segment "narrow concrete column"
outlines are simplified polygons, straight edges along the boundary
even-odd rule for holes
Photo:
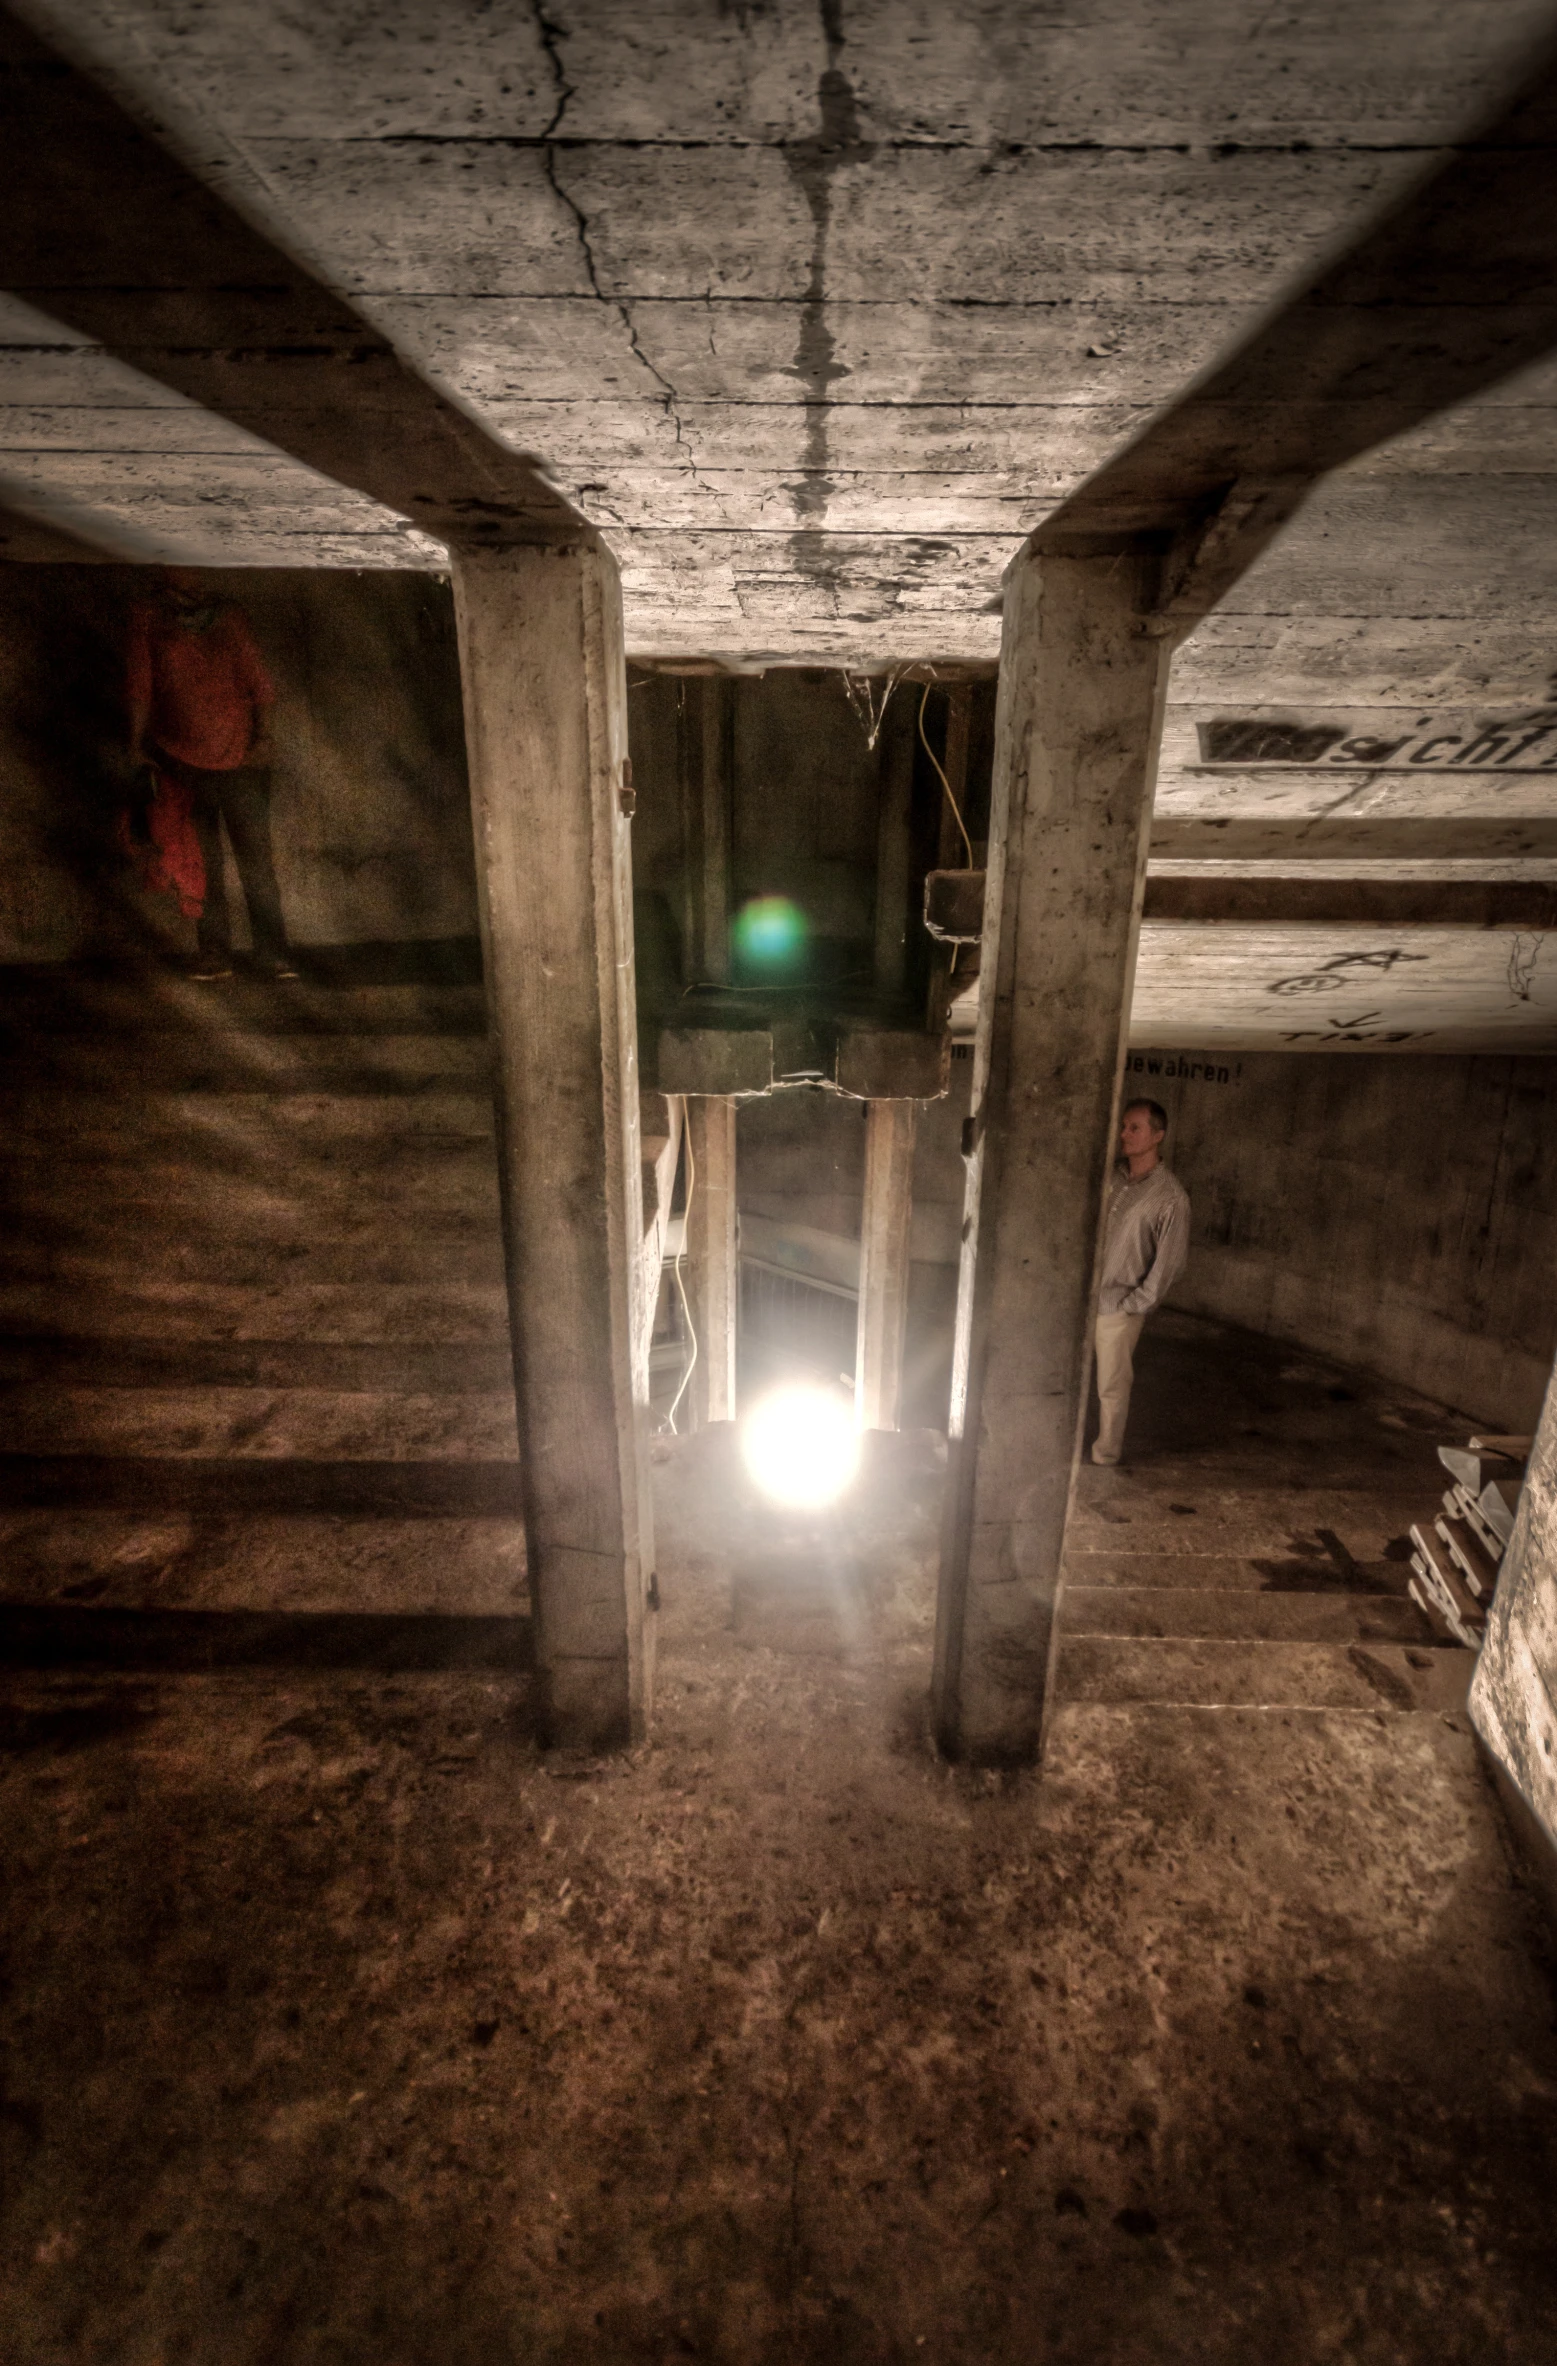
[[[908,1298],[913,1169],[917,1106],[912,1100],[879,1100],[868,1103],[865,1172],[863,1195],[856,1366],[856,1422],[861,1429],[898,1429]]]
[[[908,682],[889,700],[878,743],[878,831],[875,888],[874,952],[873,970],[877,991],[890,998],[902,995],[906,982],[911,860],[911,828],[917,700],[917,686]]]
[[[1129,556],[1042,558],[1024,550],[1006,575],[991,826],[936,1638],[934,1714],[941,1748],[985,1763],[1022,1762],[1040,1747],[1060,1562],[1088,1378],[1094,1273],[1129,1013],[1168,660],[1167,642],[1144,629],[1156,588],[1154,562]]]
[[[738,1289],[737,1243],[736,1102],[732,1096],[694,1096],[687,1099],[688,1138],[693,1161],[693,1188],[688,1216],[686,1278],[699,1354],[689,1389],[695,1426],[734,1419]]]
[[[454,571],[490,1031],[529,1580],[534,1607],[543,1727],[553,1743],[595,1749],[643,1736],[650,1707],[652,1625],[644,1615],[653,1560],[646,1452],[649,1332],[639,1274],[643,1238],[629,830],[622,790],[626,705],[619,580],[609,552],[590,546],[458,554]]]
[[[733,828],[733,684],[719,677],[694,677],[681,680],[678,722],[678,755],[682,803],[685,896],[684,927],[687,976],[697,983],[725,984],[730,976],[730,890]]]

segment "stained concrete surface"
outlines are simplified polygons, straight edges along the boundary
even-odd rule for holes
[[[1536,2360],[1549,2354],[1557,2282],[1548,2211],[1557,2151],[1557,2035],[1551,1969],[1459,1708],[1468,1655],[1433,1650],[1402,1602],[1397,1523],[1431,1494],[1442,1410],[1219,1327],[1166,1317],[1148,1336],[1127,1465],[1083,1476],[1066,1652],[1098,1628],[1101,1597],[1137,1653],[1152,1646],[1143,1600],[1311,1608],[1403,1672],[1350,1705],[1260,1705],[1259,1683],[1166,1675],[1154,1698],[1073,1697],[1064,1670],[1045,1775],[981,1776],[936,1762],[924,1715],[938,1447],[922,1434],[881,1443],[856,1504],[826,1525],[787,1529],[733,1491],[727,1431],[661,1449],[661,1691],[653,1747],[612,1761],[548,1758],[529,1735],[523,1677],[459,1672],[5,1673],[0,1685],[6,1885],[5,2355],[21,2361],[371,2361],[376,2366],[551,2360],[1317,2361]],[[77,1514],[71,1553],[106,1581],[94,1600],[156,1600],[155,1578]],[[338,1566],[331,1602],[382,1606],[401,1557]],[[227,1599],[218,1558],[184,1601]]]

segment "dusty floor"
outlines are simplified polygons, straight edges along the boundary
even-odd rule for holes
[[[1445,1708],[1377,1675],[1413,1629],[1388,1545],[1406,1502],[1432,1499],[1430,1414],[1375,1386],[1170,1318],[1145,1353],[1132,1464],[1088,1479],[1077,1535],[1082,1596],[1164,1611],[1125,1618],[1123,1675],[1101,1675],[1086,1636],[1043,1777],[986,1778],[938,1765],[926,1740],[928,1564],[937,1460],[927,1439],[888,1441],[858,1507],[825,1534],[777,1534],[746,1510],[719,1529],[726,1442],[715,1432],[663,1462],[660,1700],[653,1748],[612,1763],[548,1760],[528,1736],[523,1676],[419,1672],[5,1673],[0,1814],[6,1870],[6,2360],[449,2366],[563,2360],[1319,2361],[1538,2360],[1557,2355],[1557,2037],[1549,1972],[1455,1697],[1465,1657],[1414,1650]],[[1373,1601],[1381,1647],[1265,1641],[1284,1707],[1153,1699],[1136,1665],[1155,1632],[1180,1696],[1176,1603],[1213,1587],[1250,1605]],[[8,1522],[34,1600],[52,1513]],[[126,1562],[75,1518],[60,1569]],[[1362,1684],[1352,1705],[1325,1705],[1324,1652]]]

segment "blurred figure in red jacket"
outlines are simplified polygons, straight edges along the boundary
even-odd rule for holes
[[[221,826],[225,822],[250,918],[255,965],[268,976],[289,978],[297,975],[288,953],[271,838],[268,715],[275,693],[241,606],[211,593],[192,569],[169,568],[158,596],[135,605],[130,618],[126,690],[132,763],[149,766],[188,791],[205,871],[205,898],[198,922],[198,955],[191,974],[208,980],[232,974],[231,922],[223,882]]]

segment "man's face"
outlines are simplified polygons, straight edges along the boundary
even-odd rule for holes
[[[1125,1158],[1132,1158],[1145,1154],[1161,1141],[1164,1136],[1156,1129],[1149,1111],[1141,1107],[1127,1109],[1121,1121],[1120,1136],[1120,1151]]]

